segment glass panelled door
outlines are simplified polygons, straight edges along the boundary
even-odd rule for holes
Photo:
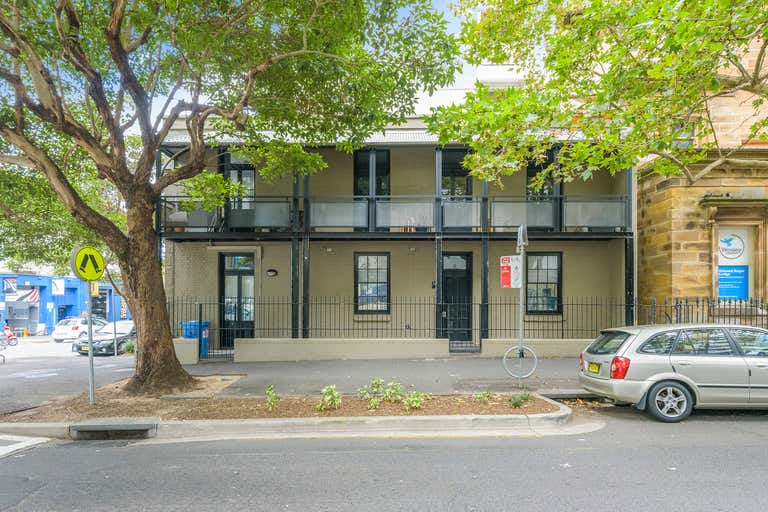
[[[227,177],[234,183],[238,183],[242,185],[243,193],[242,197],[233,198],[228,201],[228,210],[229,227],[235,230],[251,229],[256,223],[255,215],[256,203],[255,199],[256,177],[256,172],[252,166],[243,161],[235,159],[236,158],[230,155],[231,161]]]
[[[254,334],[254,293],[255,287],[254,258],[253,254],[229,254],[220,256],[223,275],[221,295],[222,312],[221,349],[233,349],[235,338],[251,338]]]
[[[541,163],[530,162],[526,171],[526,222],[529,229],[549,229],[553,226],[559,224],[559,214],[561,207],[561,200],[559,196],[561,192],[561,185],[550,179],[545,180],[539,191],[532,189],[531,184],[540,172],[552,163],[555,157],[554,153],[550,151],[545,162]]]
[[[442,332],[449,338],[451,351],[460,351],[471,348],[472,336],[472,253],[443,253],[442,287],[443,302],[442,323]]]

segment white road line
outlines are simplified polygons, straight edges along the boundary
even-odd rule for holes
[[[9,435],[0,434],[0,440],[7,441],[14,441],[14,444],[4,446],[0,446],[0,459],[19,451],[35,445],[49,441],[49,438],[35,437],[29,437]]]

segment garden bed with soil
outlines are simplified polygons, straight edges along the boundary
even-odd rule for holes
[[[557,411],[559,406],[533,395],[521,398],[519,393],[480,395],[451,395],[433,396],[424,401],[420,409],[406,410],[403,403],[382,401],[377,409],[369,411],[369,401],[353,396],[343,396],[339,408],[322,411],[316,410],[321,396],[281,397],[278,405],[270,412],[266,398],[198,398],[173,399],[129,395],[122,390],[123,383],[115,383],[98,389],[94,406],[89,406],[87,394],[54,401],[39,407],[21,412],[0,416],[0,422],[73,422],[95,417],[119,417],[158,416],[162,420],[242,419],[378,416],[471,415],[539,414]]]

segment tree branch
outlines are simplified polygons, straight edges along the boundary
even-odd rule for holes
[[[657,155],[657,156],[668,160],[675,164],[679,168],[681,169],[691,183],[694,181],[693,176],[688,166],[683,162],[673,155],[665,152],[651,151],[651,154]]]
[[[21,150],[35,167],[45,175],[54,191],[74,218],[103,237],[105,241],[114,252],[123,253],[128,250],[128,239],[117,226],[108,219],[93,209],[83,200],[72,186],[58,165],[41,149],[35,145],[25,136],[4,125],[0,125],[0,134],[9,142]]]

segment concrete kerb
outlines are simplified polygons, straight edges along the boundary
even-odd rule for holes
[[[156,440],[171,439],[244,437],[266,439],[291,437],[296,438],[329,437],[379,437],[427,435],[434,436],[467,436],[525,434],[536,435],[537,430],[551,430],[565,425],[571,420],[572,414],[570,407],[536,394],[540,398],[558,407],[555,412],[536,414],[488,415],[394,416],[303,418],[220,420],[162,421],[157,424]],[[71,426],[75,423],[0,423],[0,432],[15,435],[72,439]]]

